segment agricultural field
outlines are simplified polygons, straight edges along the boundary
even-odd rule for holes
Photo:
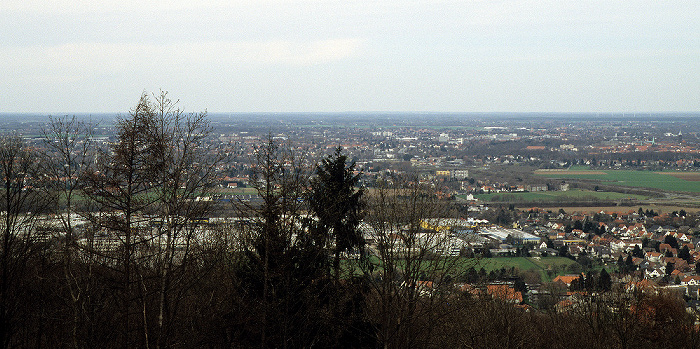
[[[584,190],[571,190],[567,191],[530,192],[514,193],[496,193],[475,195],[475,198],[484,201],[513,202],[547,202],[570,201],[576,201],[615,200],[629,199],[636,200],[644,200],[649,198],[647,196],[614,192],[600,192]]]
[[[556,178],[570,178],[592,180],[597,180],[607,184],[634,187],[657,189],[665,191],[700,193],[700,174],[692,172],[688,172],[666,171],[662,172],[623,170],[587,171],[587,170],[576,169],[571,171],[567,170],[536,170],[535,174],[547,177]]]

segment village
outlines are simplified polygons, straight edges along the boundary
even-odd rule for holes
[[[554,212],[537,208],[519,212],[519,217],[508,226],[493,225],[490,221],[477,219],[457,220],[444,219],[443,223],[453,227],[454,235],[462,238],[463,255],[480,257],[473,268],[479,269],[490,264],[489,259],[508,259],[516,257],[539,260],[555,257],[566,257],[576,262],[559,269],[550,265],[541,273],[544,277],[515,268],[495,276],[481,271],[481,278],[472,279],[473,283],[461,282],[454,286],[477,295],[487,294],[503,299],[527,310],[553,310],[565,313],[592,296],[614,289],[630,292],[642,290],[646,292],[670,291],[685,299],[688,311],[699,320],[700,277],[700,250],[695,249],[700,239],[696,234],[700,228],[697,216],[684,211],[658,214],[640,209],[627,211],[586,213],[576,212]],[[446,255],[458,245],[452,240],[451,247],[436,252]],[[438,231],[446,230],[446,226],[437,226],[433,219],[428,226]],[[596,280],[606,274],[607,281]],[[524,280],[524,287],[516,285]],[[587,272],[593,273],[594,280]]]

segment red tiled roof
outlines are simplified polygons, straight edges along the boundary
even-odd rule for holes
[[[572,282],[580,277],[580,275],[559,275],[553,279],[553,282],[562,282],[566,284],[567,286],[571,285]]]

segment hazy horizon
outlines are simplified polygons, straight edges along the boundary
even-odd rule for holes
[[[460,119],[477,118],[485,118],[494,120],[514,118],[534,119],[539,118],[574,118],[624,120],[683,118],[700,118],[700,112],[691,111],[687,112],[682,111],[678,112],[442,112],[420,111],[352,111],[330,112],[274,112],[261,111],[257,112],[206,112],[210,119],[214,120],[235,118],[243,118],[251,116],[258,116],[266,119],[271,117],[283,120],[296,117],[309,118],[327,117],[332,118],[348,117],[352,118],[368,116],[373,117],[391,117],[402,116],[412,118],[430,117]],[[16,121],[32,121],[69,116],[75,116],[81,119],[88,118],[105,119],[128,115],[129,111],[120,112],[70,113],[72,112],[52,113],[28,112],[8,112],[0,111],[0,118],[7,120],[14,117]],[[185,111],[186,114],[193,111]]]

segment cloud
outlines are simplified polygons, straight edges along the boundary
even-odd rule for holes
[[[324,40],[301,43],[289,41],[273,41],[249,46],[249,55],[246,57],[248,61],[257,62],[280,63],[286,63],[306,65],[322,63],[340,60],[351,56],[358,52],[362,45],[362,40],[354,39],[334,39],[330,40]],[[235,53],[236,47],[228,47],[227,50]]]
[[[227,65],[289,65],[298,66],[322,64],[342,60],[357,54],[362,48],[363,40],[352,38],[339,38],[326,40],[302,41],[278,40],[259,42],[234,42],[220,41],[198,42],[179,42],[163,44],[125,43],[104,43],[96,42],[74,43],[52,46],[21,46],[0,48],[0,67],[7,71],[24,71],[31,74],[53,74],[64,72],[71,75],[97,73],[113,73],[143,69],[167,70],[185,70],[189,67],[226,69]]]
[[[253,6],[283,4],[337,3],[337,0],[328,1],[324,0],[202,0],[193,1],[189,0],[173,0],[169,1],[155,0],[150,1],[132,0],[101,0],[89,1],[81,0],[77,1],[73,0],[3,0],[0,4],[0,11],[6,12],[8,11],[52,14],[69,13],[116,13],[139,12],[157,12],[220,8],[231,8],[245,6]]]

